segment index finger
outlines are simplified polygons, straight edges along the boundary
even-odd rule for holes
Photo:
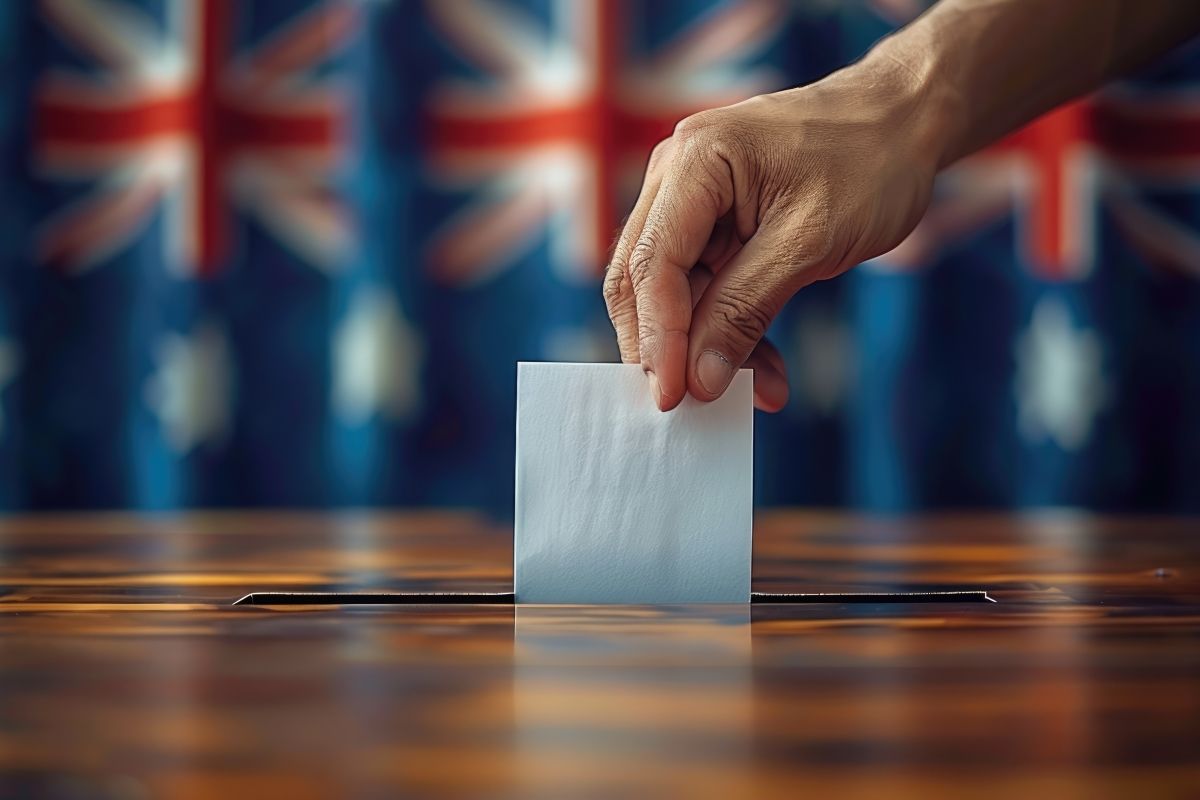
[[[705,149],[703,143],[697,142],[678,147],[648,214],[645,225],[632,251],[629,262],[629,274],[635,299],[641,363],[649,378],[652,394],[660,410],[666,411],[676,407],[686,394],[686,364],[692,307],[688,274],[700,258],[717,220],[727,212],[732,204],[732,181],[728,179],[728,168]]]
[[[603,283],[603,294],[610,319],[616,332],[621,358],[624,363],[639,363],[638,332],[635,302],[628,269],[631,252],[644,227],[647,216],[659,189],[665,164],[671,148],[671,139],[666,139],[656,145],[650,156],[641,191],[616,243]]]

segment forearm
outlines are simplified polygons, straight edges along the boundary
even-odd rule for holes
[[[1139,66],[1200,32],[1200,2],[1189,0],[943,0],[908,27],[879,43],[856,67],[869,75],[900,70],[936,120],[940,166],[946,165],[986,145],[1045,112]]]
[[[1200,0],[944,0],[913,24],[881,42],[859,62],[810,85],[758,97],[688,117],[654,151],[640,195],[616,245],[604,284],[605,298],[625,362],[642,364],[658,408],[670,411],[688,394],[705,402],[719,397],[742,365],[753,367],[758,407],[778,411],[787,398],[783,360],[763,337],[775,316],[798,290],[893,249],[914,229],[928,207],[938,169],[1000,137],[1033,118],[1162,53],[1200,30]]]

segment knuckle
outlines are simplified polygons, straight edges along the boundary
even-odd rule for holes
[[[665,351],[669,339],[682,335],[679,331],[652,328],[643,325],[638,332],[637,349],[643,359],[654,360]]]
[[[731,182],[726,176],[721,174],[721,164],[708,160],[699,163],[691,174],[693,176],[692,191],[696,193],[699,208],[707,209],[712,215],[720,215],[727,210],[727,196],[731,191]]]
[[[750,347],[764,336],[773,316],[770,309],[755,301],[732,295],[722,295],[714,300],[712,312],[726,335],[732,338],[735,344]]]
[[[635,244],[629,257],[628,270],[631,285],[635,293],[641,290],[651,275],[652,265],[656,250],[654,243],[650,240],[643,238]]]
[[[678,142],[675,157],[680,174],[687,176],[686,191],[697,193],[699,200],[714,213],[725,213],[733,185],[733,172],[747,160],[741,156],[746,145],[739,140],[740,122],[724,108],[700,113],[681,121],[677,127],[676,138]]]
[[[602,294],[607,306],[611,310],[621,302],[625,295],[624,286],[625,275],[624,270],[615,265],[611,265],[605,275],[602,287]]]
[[[658,142],[651,151],[647,166],[647,171],[651,172],[655,171],[662,166],[668,157],[672,145],[672,141],[669,137]]]
[[[639,329],[638,340],[638,346],[640,354],[644,357],[648,357],[653,358],[658,352],[660,348],[661,336],[655,331],[644,327]]]
[[[619,275],[625,272],[628,266],[629,239],[628,226],[628,221],[626,221],[626,226],[613,245],[613,249],[605,276],[605,280],[609,279],[609,273],[615,272]]]
[[[718,110],[707,110],[685,117],[676,124],[674,131],[674,138],[681,143],[686,144],[691,143],[699,139],[710,137],[718,132],[724,121],[724,115]]]

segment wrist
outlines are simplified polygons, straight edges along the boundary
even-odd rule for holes
[[[862,102],[870,103],[880,110],[884,122],[899,133],[914,158],[930,164],[935,173],[959,158],[967,116],[963,96],[954,83],[947,67],[935,57],[936,49],[911,40],[914,31],[908,30],[909,38],[902,42],[893,37],[880,41],[864,58],[842,71],[846,78],[865,92]]]

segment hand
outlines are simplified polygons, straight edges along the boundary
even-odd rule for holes
[[[931,133],[938,129],[931,104],[923,104],[920,82],[896,63],[855,65],[811,86],[762,96],[688,117],[653,151],[640,195],[618,241],[604,281],[604,294],[624,363],[642,363],[659,409],[674,409],[688,392],[704,402],[720,397],[740,366],[755,369],[755,404],[773,412],[786,405],[788,390],[783,359],[763,334],[788,300],[806,284],[832,277],[897,245],[913,228],[926,209],[941,154]]]

